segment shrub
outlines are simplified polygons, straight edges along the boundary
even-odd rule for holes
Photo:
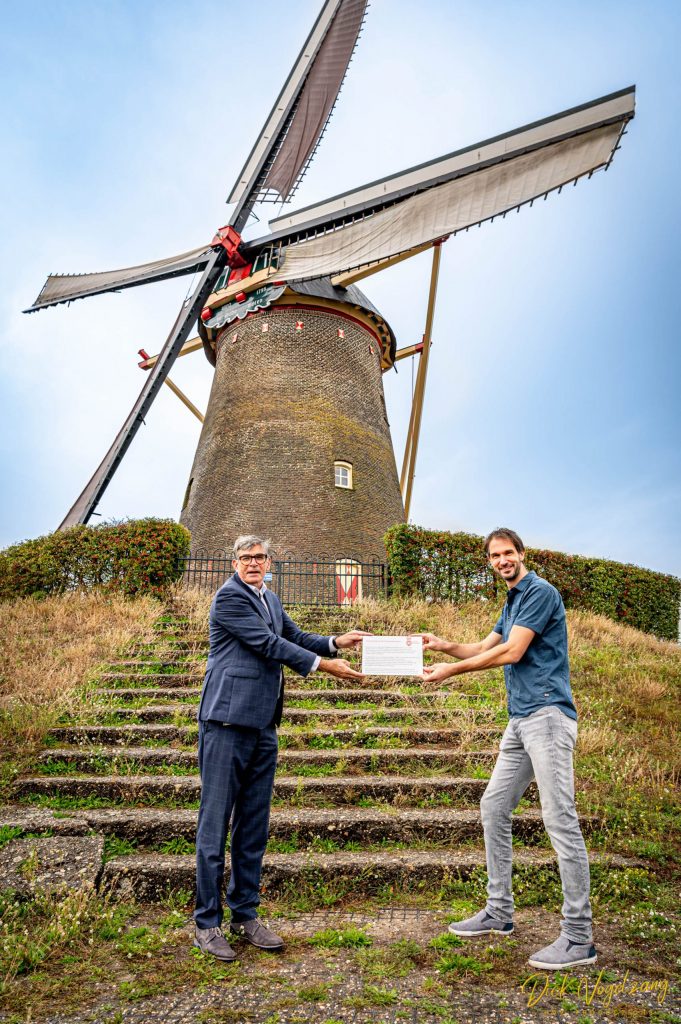
[[[609,560],[570,555],[560,552],[527,548],[525,564],[558,588],[567,608],[578,608],[595,612],[668,640],[678,639],[679,607],[681,603],[681,581],[676,577]],[[419,595],[458,603],[475,598],[493,600],[505,593],[505,587],[498,582],[485,558],[483,538],[473,534],[430,531],[417,527],[400,524],[390,528],[384,539],[388,555],[392,593],[400,597]]]
[[[93,527],[81,525],[11,546],[0,552],[0,598],[7,599],[31,596],[47,596],[75,590],[119,592],[129,596],[148,594],[159,596],[183,573],[182,561],[189,553],[190,535],[186,528],[172,521],[148,518],[116,524],[103,524]]]

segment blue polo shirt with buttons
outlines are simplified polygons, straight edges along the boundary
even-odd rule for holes
[[[556,705],[567,715],[576,720],[577,716],[570,685],[566,619],[562,598],[557,589],[531,570],[515,586],[510,589],[500,617],[493,629],[507,642],[511,629],[516,624],[530,629],[536,633],[522,658],[515,664],[504,666],[509,716],[525,717],[549,705]]]

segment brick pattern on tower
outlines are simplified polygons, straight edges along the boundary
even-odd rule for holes
[[[229,325],[219,336],[216,370],[207,411],[180,520],[192,533],[192,552],[228,551],[238,533],[256,533],[271,538],[276,552],[298,557],[327,555],[362,560],[384,555],[383,536],[389,526],[405,520],[384,398],[378,343],[369,328],[334,307],[315,309],[302,305],[275,306]],[[352,464],[353,490],[335,487],[334,464],[337,460]]]

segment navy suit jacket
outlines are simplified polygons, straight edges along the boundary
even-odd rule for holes
[[[277,712],[282,681],[282,664],[305,676],[312,670],[316,655],[330,657],[329,638],[301,631],[283,609],[278,597],[268,589],[266,596],[271,622],[254,591],[235,574],[216,593],[210,608],[210,648],[198,716],[200,721],[213,720],[261,729],[271,724]]]

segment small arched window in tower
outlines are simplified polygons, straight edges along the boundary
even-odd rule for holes
[[[344,489],[353,489],[353,469],[352,464],[342,461],[336,461],[334,464],[335,482],[335,486]]]

